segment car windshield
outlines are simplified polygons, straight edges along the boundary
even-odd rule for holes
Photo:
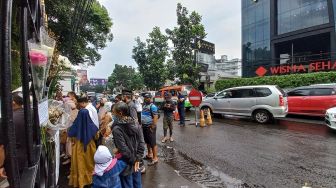
[[[216,93],[211,93],[207,95],[205,96],[207,97],[214,97]]]

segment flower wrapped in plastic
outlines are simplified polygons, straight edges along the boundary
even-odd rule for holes
[[[49,119],[48,121],[47,128],[52,131],[63,130],[67,129],[69,125],[68,123],[70,115],[65,109],[64,104],[61,102],[53,100],[49,100],[49,107],[48,111],[49,115]]]
[[[47,56],[47,52],[41,48],[41,45],[37,43],[30,41],[28,41],[29,51],[29,57],[31,62],[31,66],[33,79],[33,84],[35,93],[38,101],[42,101],[40,100],[43,99],[44,95],[44,90],[46,78],[46,74]]]
[[[46,30],[42,27],[41,26],[40,32],[41,44],[41,48],[45,51],[47,52],[47,61],[45,75],[46,80],[48,77],[49,70],[51,65],[53,55],[56,41],[50,37],[49,36]]]

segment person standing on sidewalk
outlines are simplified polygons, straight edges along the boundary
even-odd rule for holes
[[[138,118],[137,109],[135,104],[133,100],[133,96],[132,91],[128,90],[122,90],[123,100],[128,106],[130,117],[132,117],[135,121],[137,125],[141,128],[141,124],[139,122]],[[144,162],[141,157],[140,166],[140,170],[142,174],[146,172],[146,168],[145,167]],[[142,129],[139,130],[142,132]]]
[[[94,156],[95,165],[93,179],[93,188],[120,188],[122,187],[119,175],[120,175],[125,168],[127,164],[123,161],[113,157],[109,150],[106,146],[102,146],[99,146]]]
[[[185,126],[185,103],[184,105],[185,101],[185,97],[181,92],[180,90],[178,93],[178,105],[177,105],[179,117],[180,119],[180,124],[178,125],[182,126]]]
[[[123,101],[127,104],[129,108],[130,114],[131,117],[138,122],[138,118],[137,111],[135,104],[132,99],[133,96],[132,91],[128,90],[123,90],[122,93],[123,97]]]
[[[97,136],[98,128],[95,124],[91,118],[89,110],[85,107],[88,105],[88,99],[85,97],[77,99],[81,108],[73,124],[70,128],[67,135],[71,138],[73,143],[72,148],[71,166],[69,180],[69,186],[84,188],[83,187],[92,183],[92,173],[94,169],[94,155],[96,151],[96,147],[95,140]]]
[[[116,116],[116,123],[113,124],[112,131],[114,142],[119,154],[121,155],[120,159],[127,163],[127,167],[120,176],[121,182],[123,188],[142,188],[141,178],[141,174],[140,163],[144,154],[145,147],[143,135],[140,127],[134,119],[130,115],[130,111],[127,104],[121,102],[117,104],[113,109]]]
[[[162,105],[163,106],[162,108],[164,112],[163,123],[164,134],[164,138],[162,139],[162,143],[164,143],[168,140],[170,140],[170,142],[173,142],[174,140],[172,136],[173,134],[173,124],[174,118],[173,113],[176,108],[176,104],[172,99],[172,95],[171,93],[167,93],[166,95],[165,93],[165,100]],[[169,133],[170,137],[167,137],[167,133],[169,127]]]
[[[137,93],[133,96],[135,96],[134,101],[137,112],[137,116],[139,124],[141,124],[141,116],[142,110],[143,100],[139,97],[139,93]]]
[[[151,164],[150,162],[149,165],[153,165],[157,163],[158,163],[158,147],[156,143],[156,134],[158,118],[158,109],[151,101],[152,96],[148,93],[147,92],[144,96],[144,104],[141,116],[141,122],[143,130],[144,138],[145,142],[147,146],[147,154],[145,158],[146,159],[151,160]]]

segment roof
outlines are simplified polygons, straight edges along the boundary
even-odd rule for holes
[[[184,86],[190,86],[188,85],[179,85],[177,86],[171,86],[165,87],[160,89],[159,91],[166,90],[179,89],[180,89]]]
[[[253,85],[249,86],[242,86],[238,87],[226,88],[229,89],[242,89],[249,88],[264,87],[274,87],[277,85]]]
[[[336,87],[336,85],[314,85],[310,86],[306,86],[298,87],[291,90],[302,89],[307,89],[322,88],[331,88],[335,89]]]

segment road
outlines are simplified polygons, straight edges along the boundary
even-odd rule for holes
[[[263,125],[257,124],[245,119],[229,118],[223,119],[214,119],[214,123],[211,127],[199,128],[189,124],[185,127],[174,126],[174,134],[175,142],[163,144],[161,144],[160,155],[161,159],[171,166],[182,176],[190,180],[206,187],[287,187],[301,187],[306,183],[313,187],[336,187],[336,133],[332,131],[320,124],[310,124],[299,122],[282,120],[272,124]],[[158,132],[158,139],[163,135],[162,130],[162,119],[161,117]],[[193,119],[192,114],[188,117]]]

